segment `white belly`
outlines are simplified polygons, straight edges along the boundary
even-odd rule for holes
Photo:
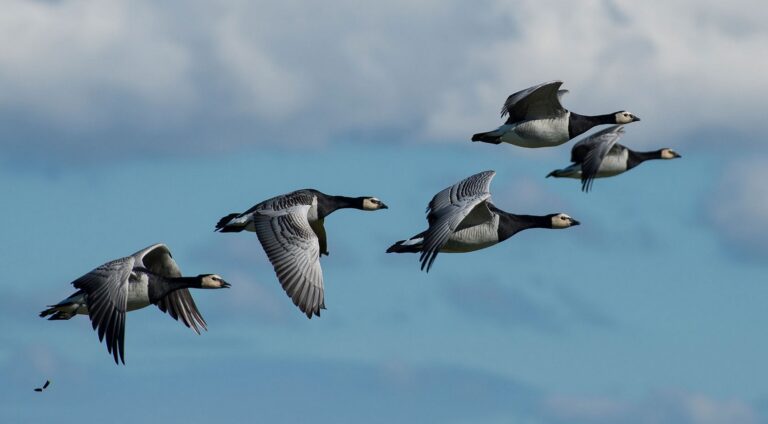
[[[439,251],[447,253],[456,253],[469,252],[482,249],[494,245],[498,243],[498,235],[494,221],[498,221],[498,217],[494,220],[487,223],[463,229],[453,233],[446,245]]]
[[[146,279],[146,275],[142,275],[143,279],[139,281],[129,281],[128,287],[127,306],[127,311],[130,311],[140,309],[150,305],[148,291],[148,285]]]
[[[597,173],[597,177],[608,177],[617,175],[622,173],[626,171],[627,153],[626,151],[619,155],[609,155],[604,158]]]
[[[523,147],[532,148],[550,147],[560,145],[569,140],[568,125],[568,121],[567,116],[555,118],[525,121],[517,124],[510,125],[508,129],[501,137],[501,141],[507,143]]]
[[[626,157],[611,155],[604,158],[596,175],[595,178],[601,178],[614,176],[622,173],[626,171]],[[574,164],[558,172],[557,176],[561,178],[568,178],[581,179],[581,164]]]

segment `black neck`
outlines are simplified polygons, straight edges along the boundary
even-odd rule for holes
[[[498,230],[499,241],[502,241],[523,230],[534,228],[551,228],[552,224],[551,216],[519,215],[509,213],[497,209],[500,218]]]
[[[359,209],[363,209],[363,198],[357,198],[342,196],[331,196],[327,195],[325,196],[318,196],[318,218],[322,219],[331,213],[339,209],[352,208]]]
[[[660,159],[662,158],[662,150],[651,151],[647,152],[638,152],[628,149],[627,169],[630,169],[634,167],[647,160]]]
[[[569,137],[573,138],[582,134],[589,130],[595,126],[609,124],[616,124],[616,120],[615,113],[610,114],[590,116],[577,114],[571,111],[569,121]]]
[[[186,288],[202,288],[202,279],[200,276],[192,277],[165,277],[154,273],[148,272],[149,282],[149,288],[148,286],[150,302],[155,303],[166,296],[173,291]]]

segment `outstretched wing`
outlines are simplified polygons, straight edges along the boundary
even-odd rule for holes
[[[181,322],[186,326],[199,334],[201,333],[200,329],[207,330],[207,324],[198,309],[191,294],[187,288],[172,291],[155,304],[161,311],[167,313],[174,319]]]
[[[256,204],[244,212],[240,213],[232,213],[220,219],[216,226],[216,230],[223,230],[228,224],[243,227],[247,226],[253,215],[262,210],[275,210],[282,209],[300,204],[310,204],[313,196],[312,189],[302,189],[276,196],[263,201]]]
[[[156,303],[158,308],[200,335],[200,328],[207,330],[207,324],[199,311],[189,290],[185,289],[174,290]],[[169,249],[165,244],[159,243],[150,246],[132,255],[136,262],[155,274],[170,278],[180,278],[182,274]]]
[[[116,363],[120,360],[124,364],[124,350],[125,316],[127,305],[128,282],[134,263],[134,257],[126,257],[112,261],[100,266],[76,280],[72,283],[75,288],[82,290],[86,293],[86,302],[93,329],[97,331],[100,341],[104,341],[105,335],[108,352],[112,354]]]
[[[326,231],[324,227],[324,219],[318,219],[315,221],[310,223],[310,225],[313,230],[318,238],[319,242],[320,250],[320,255],[329,255],[327,248],[327,236]]]
[[[314,315],[319,316],[320,310],[324,308],[324,294],[322,270],[319,262],[320,250],[318,238],[310,226],[307,217],[311,205],[303,204],[276,210],[265,209],[257,212],[254,216],[256,233],[273,267],[282,286],[295,305],[310,318]]]
[[[560,90],[560,86],[564,83],[561,81],[552,81],[537,85],[515,93],[509,96],[501,110],[501,117],[509,115],[506,124],[512,124],[527,120],[559,116],[566,113],[559,100],[560,98],[568,90]]]
[[[495,175],[495,171],[486,171],[471,176],[443,190],[433,197],[428,207],[428,221],[430,225],[424,234],[423,249],[420,257],[421,269],[428,272],[441,248],[446,244],[453,232],[457,230],[472,211],[472,216],[486,214],[490,218],[490,212],[485,202],[489,200],[491,196],[489,190],[491,180]]]
[[[169,249],[164,243],[158,243],[149,246],[131,255],[134,259],[137,266],[141,266],[156,274],[166,277],[173,278],[177,278],[183,276]]]
[[[593,182],[600,168],[601,163],[625,132],[623,126],[617,125],[600,131],[578,142],[572,149],[572,161],[581,164],[581,174],[582,190],[588,192],[591,188]]]

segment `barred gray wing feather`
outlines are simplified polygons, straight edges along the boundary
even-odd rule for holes
[[[181,322],[186,326],[199,334],[201,333],[200,329],[207,330],[207,324],[199,311],[189,290],[185,288],[172,291],[155,304],[161,311],[166,313],[176,320]]]
[[[273,267],[282,286],[295,305],[310,318],[314,315],[319,316],[320,310],[325,308],[322,270],[319,262],[320,250],[318,238],[310,226],[307,217],[310,205],[302,204],[280,210],[260,210],[254,217],[256,233]]]
[[[567,112],[560,102],[560,97],[568,91],[559,89],[563,82],[557,81],[546,82],[515,93],[509,96],[501,110],[501,117],[509,116],[505,124],[512,124],[527,120],[560,116]]]
[[[142,266],[155,274],[170,278],[178,278],[183,276],[169,249],[164,243],[156,243],[131,255],[134,259],[137,266]]]
[[[458,229],[464,220],[478,205],[489,200],[491,196],[490,191],[490,182],[495,175],[495,171],[486,171],[471,176],[438,193],[431,201],[428,208],[428,219],[430,226],[424,235],[423,247],[420,258],[422,270],[429,271],[441,248],[447,243],[454,231]],[[485,211],[479,207],[477,213],[481,214]],[[487,206],[483,209],[487,210]]]
[[[471,176],[437,193],[431,200],[427,208],[428,217],[427,218],[430,225],[432,224],[436,216],[436,212],[446,207],[459,202],[462,199],[478,193],[489,192],[490,182],[495,175],[495,171],[489,170]]]
[[[295,206],[306,205],[311,205],[315,196],[309,189],[302,189],[268,199],[256,205],[244,213],[243,215],[266,210],[274,211],[287,209]]]
[[[574,145],[574,150],[578,148],[584,150],[584,154],[581,164],[581,173],[582,191],[588,192],[591,188],[593,182],[605,157],[614,146],[624,133],[624,128],[620,125],[616,125],[600,131]]]
[[[86,294],[87,306],[93,329],[97,331],[100,341],[104,341],[105,335],[108,352],[112,354],[115,362],[119,364],[118,359],[125,365],[124,355],[125,315],[127,307],[128,282],[134,263],[134,257],[125,257],[102,265],[76,280],[72,283],[75,288],[83,290]]]

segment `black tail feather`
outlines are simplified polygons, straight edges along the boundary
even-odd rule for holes
[[[416,253],[421,251],[421,244],[406,245],[402,244],[407,240],[401,240],[390,246],[386,251],[386,253]]]
[[[233,226],[227,227],[227,225],[231,220],[240,215],[240,213],[231,213],[226,216],[222,217],[216,224],[215,231],[226,232],[237,232],[242,231],[242,227]]]
[[[74,314],[68,312],[64,312],[52,306],[47,309],[41,312],[40,312],[39,316],[42,317],[50,316],[47,320],[68,320],[72,318]]]
[[[493,132],[485,132],[483,133],[477,133],[472,136],[472,141],[474,142],[478,141],[487,143],[496,144],[501,144],[501,138]]]

